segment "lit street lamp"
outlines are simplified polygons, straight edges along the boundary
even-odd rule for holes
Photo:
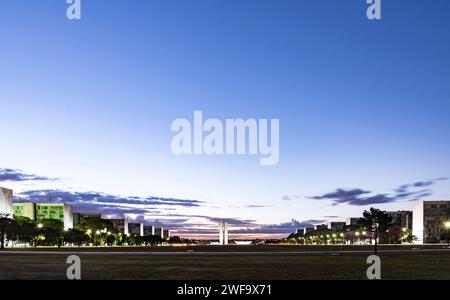
[[[444,225],[447,230],[447,238],[448,246],[450,246],[450,221],[448,221],[444,223]]]

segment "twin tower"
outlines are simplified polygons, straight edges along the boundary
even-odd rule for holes
[[[222,245],[228,245],[228,223],[226,222],[221,222],[217,225],[219,225],[219,244]]]

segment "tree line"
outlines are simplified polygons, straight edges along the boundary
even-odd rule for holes
[[[0,246],[3,250],[8,242],[13,245],[28,245],[33,247],[42,246],[56,246],[56,247],[69,246],[152,246],[159,245],[165,242],[171,244],[175,244],[184,242],[177,236],[164,240],[159,236],[154,235],[142,236],[130,234],[126,235],[115,229],[114,225],[111,221],[102,219],[98,217],[83,217],[78,225],[70,229],[65,229],[62,221],[53,219],[45,219],[41,220],[37,223],[27,217],[15,216],[11,218],[6,214],[0,214]]]

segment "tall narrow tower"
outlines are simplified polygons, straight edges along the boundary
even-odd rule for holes
[[[228,245],[228,223],[224,222],[220,222],[219,225],[219,244],[224,245]]]
[[[224,238],[224,242],[223,245],[228,245],[228,223],[224,222],[223,225]]]

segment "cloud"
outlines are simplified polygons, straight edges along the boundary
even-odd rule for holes
[[[249,208],[261,208],[274,207],[271,205],[247,205],[244,207]]]
[[[356,206],[363,206],[380,204],[391,203],[401,201],[416,201],[432,195],[431,189],[424,189],[416,190],[419,188],[427,188],[435,184],[436,181],[447,180],[447,178],[439,178],[426,181],[420,181],[408,184],[404,184],[394,189],[394,193],[388,194],[383,194],[367,195],[373,192],[357,188],[358,189],[337,189],[336,191],[322,195],[310,197],[311,199],[318,200],[328,200],[332,201],[332,205],[335,206],[342,204],[346,204]]]
[[[277,224],[273,224],[261,225],[260,227],[251,229],[245,229],[233,230],[232,233],[237,234],[250,234],[254,233],[263,234],[282,234],[287,235],[293,233],[297,229],[299,229],[307,227],[311,227],[317,224],[325,223],[325,220],[317,220],[313,219],[311,220],[299,221],[292,219],[291,221]]]
[[[61,190],[51,190],[31,190],[20,193],[15,196],[15,200],[19,202],[35,202],[40,203],[44,202],[57,203],[65,203],[73,206],[75,211],[80,212],[97,212],[107,214],[144,214],[155,210],[159,207],[200,207],[204,202],[197,200],[169,198],[153,197],[149,197],[121,196],[113,195],[97,192],[73,192]]]
[[[360,189],[352,189],[350,190],[338,189],[334,192],[329,193],[319,196],[315,196],[310,198],[317,200],[330,200],[334,201],[334,204],[337,205],[343,203],[354,203],[358,201],[360,199],[361,195],[368,194],[371,192]]]
[[[292,196],[288,195],[286,195],[281,198],[281,199],[285,201],[289,201],[301,198],[301,197],[296,195]]]
[[[56,179],[42,176],[38,176],[33,174],[27,174],[21,171],[22,170],[4,168],[0,168],[0,182],[6,182],[8,181],[13,182],[34,181],[53,181],[58,179]]]
[[[197,216],[195,217],[200,217],[206,219],[211,222],[214,223],[225,222],[233,226],[239,226],[243,227],[248,226],[255,226],[255,220],[246,219],[232,218],[221,218],[217,217],[201,216]]]

